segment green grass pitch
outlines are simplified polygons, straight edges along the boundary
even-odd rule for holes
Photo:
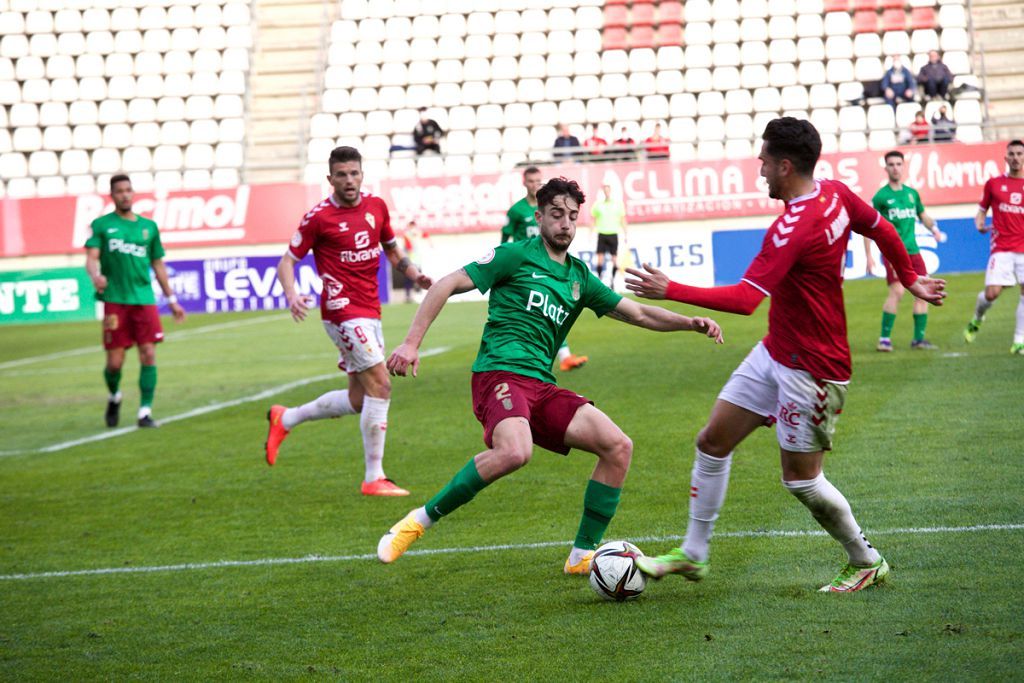
[[[267,399],[237,403],[146,431],[49,451],[39,449],[103,432],[104,389],[98,324],[2,328],[0,344],[0,680],[209,680],[326,678],[333,680],[616,680],[785,679],[822,680],[1020,679],[1024,655],[1024,593],[1017,575],[1024,552],[1024,358],[1009,355],[1016,295],[1010,290],[993,308],[975,344],[967,347],[959,336],[982,282],[979,274],[950,277],[948,305],[931,311],[929,335],[941,351],[910,352],[910,302],[903,301],[891,355],[874,352],[885,286],[879,279],[846,284],[855,377],[825,473],[849,498],[861,524],[892,565],[889,584],[850,596],[816,594],[843,563],[841,548],[821,534],[767,534],[818,529],[803,507],[780,486],[774,433],[760,429],[737,453],[707,580],[697,585],[669,576],[631,604],[605,603],[579,578],[562,576],[561,567],[577,524],[592,456],[575,452],[564,458],[539,450],[530,465],[481,493],[475,501],[429,531],[412,554],[387,567],[370,558],[381,534],[410,508],[427,500],[482,444],[469,404],[469,372],[485,313],[483,304],[449,305],[423,345],[450,349],[423,362],[419,379],[395,379],[385,463],[388,473],[414,493],[410,499],[365,499],[358,494],[363,462],[356,418],[305,424],[291,434],[274,469],[263,462],[266,408],[273,402],[297,404],[344,383],[340,377],[315,380]],[[634,540],[648,553],[665,551],[684,530],[693,441],[725,379],[765,331],[767,303],[750,319],[718,314],[728,342],[720,348],[693,334],[657,334],[586,314],[569,337],[574,349],[592,359],[582,371],[559,375],[560,383],[592,398],[635,440],[634,464],[608,538]],[[334,354],[316,319],[297,326],[279,313],[192,317],[183,327],[166,320],[169,341],[159,347],[158,419],[244,398],[277,386],[333,373]],[[253,560],[252,565],[19,578],[12,575],[210,563]],[[385,309],[385,335],[391,347],[400,342],[415,308],[398,304]],[[124,417],[131,423],[138,399],[136,358],[126,365]],[[328,559],[291,563],[261,562],[312,556]]]

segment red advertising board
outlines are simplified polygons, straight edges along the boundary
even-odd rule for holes
[[[606,183],[625,200],[629,221],[637,223],[764,215],[778,212],[779,204],[767,196],[756,159],[682,162],[674,161],[564,164],[541,168],[546,177],[561,175],[577,179],[590,199],[596,198],[600,187]],[[288,183],[215,190],[137,195],[135,210],[156,220],[168,248],[286,243],[303,214],[322,197],[319,186]],[[508,207],[523,195],[519,170],[501,174],[399,179],[367,178],[367,188],[381,195],[390,205],[397,225],[414,218],[423,228],[436,233],[499,230]],[[108,196],[84,195],[73,197],[0,200],[0,257],[70,253],[80,250],[89,234],[90,221],[113,209]],[[905,147],[908,184],[918,189],[926,206],[978,202],[985,179],[1003,172],[1004,143],[987,143],[975,145],[948,144]],[[816,175],[840,179],[867,198],[886,180],[879,152],[861,152],[823,155]],[[585,210],[580,223],[590,221]]]

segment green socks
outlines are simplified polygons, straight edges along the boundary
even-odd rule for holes
[[[885,339],[889,339],[893,330],[896,318],[896,313],[883,312],[880,338]]]
[[[105,367],[103,373],[105,382],[109,392],[112,396],[118,393],[121,376],[121,370],[111,370]]]
[[[144,365],[140,367],[139,386],[141,393],[141,398],[140,405],[143,407],[151,407],[153,402],[154,395],[157,382],[157,367],[154,365]]]
[[[914,335],[913,339],[916,341],[924,340],[927,323],[928,313],[922,314],[913,314],[914,328]]]
[[[601,540],[616,510],[620,499],[621,489],[612,487],[594,480],[589,480],[584,497],[584,508],[579,527],[573,547],[583,549],[594,549]]]
[[[430,519],[436,522],[442,517],[449,514],[458,508],[470,502],[476,494],[489,484],[480,477],[473,458],[454,476],[452,480],[425,505],[426,512]]]

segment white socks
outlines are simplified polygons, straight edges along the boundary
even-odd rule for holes
[[[691,476],[689,515],[689,523],[682,548],[690,559],[700,562],[707,561],[709,552],[708,547],[718,513],[724,501],[728,483],[732,457],[731,453],[723,458],[711,456],[697,449]]]
[[[421,524],[425,528],[430,528],[434,522],[427,513],[425,507],[421,506],[411,512],[415,520]]]
[[[1019,302],[1016,311],[1016,324],[1013,344],[1017,344],[1024,343],[1024,294],[1021,294]]]
[[[301,406],[287,409],[282,416],[282,423],[285,428],[290,430],[304,421],[338,417],[357,413],[349,400],[349,390],[338,390],[329,392],[310,402]]]
[[[568,345],[564,345],[559,348],[557,355],[557,359],[559,362],[563,361],[571,355]]]
[[[822,472],[815,479],[799,481],[781,482],[791,493],[807,507],[818,522],[833,538],[843,545],[848,554],[850,564],[862,567],[869,566],[877,562],[880,556],[867,540],[855,520],[848,502],[840,491],[827,480]]]
[[[382,466],[387,425],[387,417],[390,400],[366,396],[363,400],[363,407],[360,418],[360,426],[364,446],[365,468],[365,482],[372,482],[385,476]]]
[[[979,321],[982,320],[986,313],[991,307],[993,302],[987,300],[985,296],[985,292],[983,289],[976,298],[975,319]]]

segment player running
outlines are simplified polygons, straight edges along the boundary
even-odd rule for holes
[[[761,250],[738,285],[702,289],[677,283],[647,264],[643,272],[628,268],[627,288],[646,298],[666,298],[701,307],[750,315],[767,295],[772,297],[768,335],[754,348],[725,385],[697,442],[690,490],[689,523],[683,545],[665,555],[638,559],[640,569],[656,579],[673,572],[697,582],[708,573],[709,543],[715,521],[725,497],[733,451],[758,426],[774,423],[780,448],[783,486],[807,507],[818,522],[848,552],[848,563],[822,591],[856,591],[883,580],[889,570],[888,564],[863,535],[844,496],[826,479],[822,470],[824,452],[831,449],[836,420],[843,406],[851,373],[842,286],[850,229],[874,239],[906,288],[918,298],[939,305],[944,295],[944,282],[917,275],[893,226],[838,181],[813,179],[812,174],[821,149],[820,136],[809,122],[786,117],[770,121],[763,134],[761,175],[766,178],[770,197],[786,201],[785,211],[768,229]]]
[[[404,496],[410,493],[387,478],[382,468],[391,388],[385,364],[377,274],[382,248],[393,267],[421,287],[428,288],[433,282],[413,265],[398,246],[390,222],[388,207],[381,198],[360,192],[363,179],[360,153],[352,147],[337,147],[330,153],[328,180],[334,192],[305,214],[276,270],[296,323],[306,318],[308,303],[295,290],[294,266],[312,249],[318,273],[323,281],[321,315],[324,328],[339,352],[338,367],[349,376],[349,389],[331,391],[306,404],[291,408],[276,404],[268,411],[269,431],[265,447],[267,464],[275,465],[281,443],[295,427],[305,421],[359,414],[365,461],[365,474],[360,493],[373,496]]]
[[[563,455],[576,448],[596,454],[598,461],[584,494],[584,510],[573,547],[563,567],[566,574],[588,574],[593,553],[615,513],[632,454],[632,443],[616,424],[586,398],[556,386],[551,370],[557,348],[584,309],[656,331],[694,331],[722,342],[720,327],[709,318],[691,318],[622,298],[599,281],[582,261],[566,253],[576,233],[576,221],[585,197],[576,182],[557,177],[538,191],[539,237],[499,246],[477,261],[443,278],[428,292],[413,321],[405,341],[388,358],[388,369],[396,375],[417,374],[419,344],[450,296],[475,289],[489,294],[488,317],[473,370],[472,387],[474,414],[483,426],[486,450],[476,455],[424,506],[411,511],[382,537],[376,551],[381,562],[392,563],[430,526],[472,500],[486,486],[525,465],[531,458],[533,444]]]
[[[139,427],[152,428],[159,426],[151,414],[157,381],[156,346],[164,337],[150,275],[151,268],[167,300],[175,321],[182,322],[186,316],[171,288],[163,258],[165,254],[156,222],[132,212],[134,194],[130,178],[120,173],[110,179],[110,194],[116,210],[94,220],[91,225],[92,233],[86,242],[86,269],[95,289],[97,298],[103,302],[103,344],[106,354],[104,377],[109,393],[105,421],[109,428],[119,424],[122,393],[119,388],[126,349],[137,344],[140,363],[139,384],[141,399],[136,421]]]
[[[938,243],[946,238],[926,211],[916,190],[903,184],[904,156],[899,150],[887,152],[884,158],[888,183],[879,189],[872,199],[872,206],[895,227],[910,258],[913,269],[919,276],[929,275],[915,236],[916,225],[918,218],[931,232]],[[876,349],[880,352],[892,352],[891,334],[894,326],[899,304],[905,291],[889,261],[884,261],[886,280],[889,286],[889,294],[884,304],[880,337]],[[933,350],[938,348],[925,338],[928,302],[915,298],[913,304],[914,334],[910,349]],[[864,240],[868,274],[873,273],[875,267],[870,238],[865,235]]]
[[[1021,285],[1021,295],[1016,311],[1016,322],[1011,354],[1024,356],[1024,141],[1015,139],[1008,144],[1005,157],[1008,172],[1002,176],[991,178],[985,184],[983,194],[975,220],[976,228],[981,234],[991,229],[986,226],[986,215],[990,206],[993,214],[991,242],[991,252],[985,279],[985,288],[977,297],[974,317],[964,331],[965,342],[973,342],[988,310],[1001,293],[1004,287]]]
[[[537,192],[543,183],[541,171],[535,166],[530,166],[523,170],[523,185],[527,192],[526,196],[518,201],[508,210],[506,224],[502,227],[500,244],[510,241],[515,242],[538,236],[540,233],[536,218],[537,206]],[[560,369],[564,371],[570,371],[583,366],[590,359],[586,356],[577,356],[572,354],[567,341],[563,341],[557,355]]]

